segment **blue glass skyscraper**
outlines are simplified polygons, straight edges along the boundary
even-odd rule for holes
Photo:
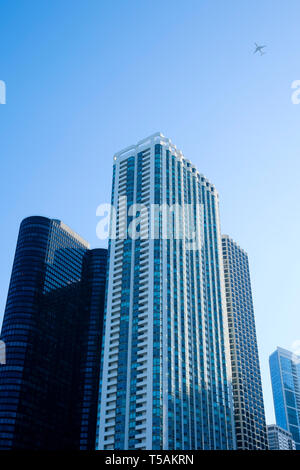
[[[300,450],[300,357],[289,351],[278,347],[276,351],[272,354],[269,359],[273,396],[276,419],[277,425],[292,434],[297,450]]]
[[[99,248],[88,250],[84,256],[81,280],[81,299],[80,303],[82,310],[77,328],[80,336],[79,343],[81,351],[79,364],[73,363],[74,368],[79,368],[78,385],[78,392],[77,413],[79,417],[79,445],[76,441],[76,448],[83,450],[94,450],[95,446],[98,402],[101,348],[102,342],[104,306],[106,279],[107,253],[107,249]]]
[[[222,241],[225,287],[229,332],[230,353],[231,357],[234,415],[237,449],[246,450],[264,450],[268,448],[267,434],[263,398],[256,332],[248,257],[247,253],[234,241],[226,235],[222,235]]]
[[[222,253],[219,220],[218,197],[216,189],[170,141],[160,134],[156,134],[114,155],[112,201],[115,212],[115,236],[110,239],[101,378],[97,443],[98,449],[229,449],[233,448],[232,413],[229,392],[227,328],[227,319],[223,301]],[[136,236],[128,236],[128,231],[134,231],[136,217],[140,220]],[[175,210],[165,220],[162,206]],[[167,236],[174,231],[175,226],[179,236]]]

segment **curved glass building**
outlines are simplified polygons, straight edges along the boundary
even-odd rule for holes
[[[236,442],[237,450],[266,450],[268,445],[260,368],[256,332],[249,266],[248,255],[238,244],[227,235],[222,235],[222,241],[223,259],[229,334],[232,374],[232,380]]]
[[[106,250],[90,250],[87,242],[60,221],[36,216],[27,218],[21,223],[7,300],[1,335],[6,347],[6,364],[0,366],[0,449],[61,449],[94,448],[95,426],[90,419],[90,414],[94,416],[97,405],[102,320],[106,265]]]

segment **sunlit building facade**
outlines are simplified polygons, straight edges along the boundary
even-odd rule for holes
[[[88,243],[61,221],[44,217],[34,216],[23,220],[20,227],[1,334],[1,339],[6,345],[6,363],[0,366],[0,450],[28,449],[45,450],[79,449],[92,450],[95,445],[96,424],[103,315],[106,274],[107,250],[90,250]]]
[[[296,450],[295,442],[293,441],[292,434],[278,426],[273,424],[267,426],[269,450]]]
[[[216,189],[170,141],[160,134],[155,134],[114,155],[112,201],[116,216],[111,225],[113,229],[110,234],[106,300],[97,438],[97,449],[231,449],[234,445],[230,391],[230,376],[226,314],[224,309],[222,252],[219,219],[218,196]],[[167,206],[178,205],[177,210],[164,219],[162,204]],[[137,216],[140,222],[135,234]]]
[[[300,356],[282,348],[278,347],[276,351],[270,356],[269,360],[274,404],[276,420],[276,424],[285,430],[291,433],[297,450],[300,450]]]
[[[229,334],[231,362],[235,428],[237,449],[246,450],[266,450],[268,446],[263,397],[254,314],[248,258],[247,254],[236,242],[226,235],[222,235],[222,241],[223,259]]]

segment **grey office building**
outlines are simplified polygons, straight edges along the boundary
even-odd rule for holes
[[[222,235],[223,259],[229,332],[229,337],[232,372],[232,380],[235,424],[237,449],[250,450],[264,450],[268,448],[261,378],[257,343],[254,313],[249,268],[248,255],[238,244],[226,235]]]
[[[1,338],[6,348],[6,363],[0,366],[0,450],[26,449],[39,450],[93,450],[95,445],[103,313],[106,275],[107,250],[102,249],[90,250],[88,243],[61,221],[44,217],[34,216],[23,220],[20,227],[1,334]]]
[[[292,434],[278,426],[274,424],[267,426],[268,436],[269,450],[296,450],[295,443],[292,437]]]

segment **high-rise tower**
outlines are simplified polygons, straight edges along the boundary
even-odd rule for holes
[[[0,366],[0,449],[93,449],[95,442],[101,336],[103,316],[107,250],[90,250],[87,242],[60,221],[37,216],[24,219],[21,223],[7,300],[1,335],[6,347],[6,364]]]
[[[268,438],[269,450],[296,450],[295,443],[292,438],[292,434],[278,426],[273,424],[267,426]]]
[[[263,450],[268,448],[267,436],[261,379],[256,333],[249,267],[248,254],[234,241],[225,234],[222,238],[223,259],[229,332],[229,336],[232,372],[232,380],[235,424],[237,449],[247,450],[252,449]]]
[[[269,360],[271,376],[276,422],[278,426],[291,433],[295,442],[296,449],[300,451],[300,356],[282,348],[278,347],[276,351],[270,356]]]
[[[87,250],[87,252],[84,257],[81,281],[81,301],[82,311],[78,326],[80,335],[80,362],[73,364],[75,368],[80,367],[78,379],[78,391],[79,397],[77,403],[77,413],[79,417],[80,436],[78,445],[76,442],[76,448],[83,450],[94,450],[95,446],[98,402],[101,349],[103,330],[103,323],[107,258],[107,249],[99,248]]]
[[[227,328],[224,308],[222,252],[219,220],[218,195],[215,188],[182,154],[169,140],[160,134],[155,134],[114,155],[112,197],[112,228],[109,246],[109,254],[99,411],[98,449],[228,449],[233,448],[232,422],[226,354]]]

